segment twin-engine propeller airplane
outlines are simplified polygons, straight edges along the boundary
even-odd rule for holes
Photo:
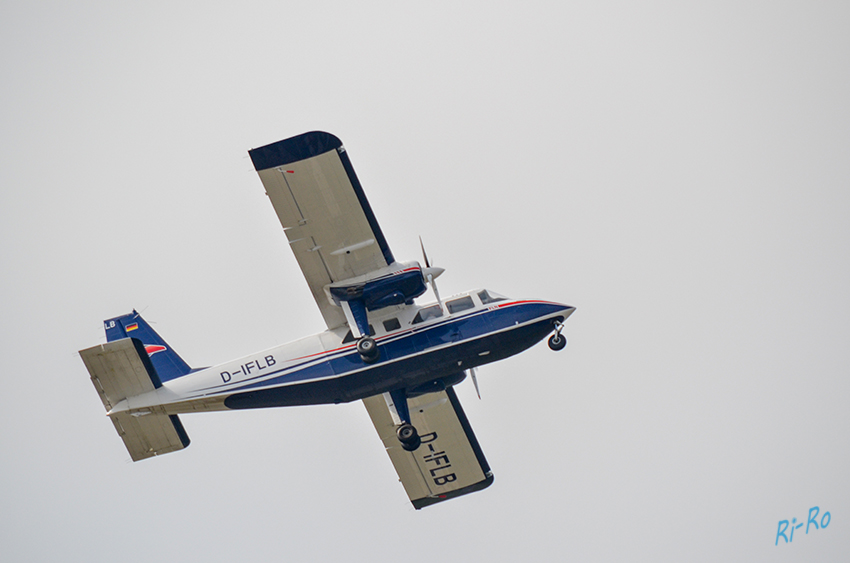
[[[486,289],[475,289],[441,301],[434,281],[444,270],[430,265],[422,247],[424,263],[395,261],[340,139],[325,132],[311,132],[248,151],[329,330],[213,367],[193,369],[135,312],[104,321],[107,343],[79,351],[109,416],[134,461],[186,448],[190,441],[177,415],[192,412],[363,401],[415,509],[482,489],[492,484],[493,475],[452,387],[471,374],[477,390],[474,368],[521,352],[551,334],[548,344],[555,351],[567,344],[561,328],[575,308],[562,304],[537,300],[512,300]],[[424,305],[414,303],[431,284],[437,303]]]

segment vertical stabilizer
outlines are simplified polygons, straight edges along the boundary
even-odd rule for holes
[[[158,334],[141,316],[137,311],[133,310],[132,313],[103,321],[108,343],[130,337],[141,341],[160,380],[164,382],[183,376],[191,372],[191,368]]]

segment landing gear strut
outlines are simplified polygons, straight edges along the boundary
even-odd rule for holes
[[[563,328],[563,324],[559,322],[556,322],[555,327],[555,332],[548,340],[548,345],[552,351],[560,351],[565,347],[567,343],[567,339],[561,335],[561,331]]]
[[[414,451],[420,447],[421,443],[421,439],[416,429],[411,423],[409,408],[407,402],[407,393],[405,389],[397,389],[383,394],[395,425],[397,437],[403,449],[407,451]]]
[[[362,299],[351,299],[340,303],[352,333],[358,339],[356,347],[359,354],[363,362],[369,364],[373,363],[379,360],[380,356],[380,351],[375,341],[370,335],[370,327],[368,323],[367,312],[366,307]]]

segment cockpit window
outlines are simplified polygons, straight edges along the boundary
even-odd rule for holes
[[[452,314],[469,309],[474,308],[474,302],[470,296],[467,296],[450,301],[446,303],[449,313]]]
[[[497,293],[486,290],[481,290],[478,294],[479,299],[481,300],[482,304],[486,304],[494,302],[506,300],[507,298]]]
[[[441,317],[443,313],[440,305],[434,305],[421,309],[414,318],[411,324],[417,324],[432,319]]]
[[[351,330],[349,330],[346,334],[342,341],[343,344],[351,342],[355,340],[355,339]],[[376,334],[374,329],[372,325],[370,323],[369,328],[369,334],[370,336],[374,336]]]

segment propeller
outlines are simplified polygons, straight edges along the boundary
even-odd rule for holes
[[[432,267],[425,251],[421,236],[419,238],[422,252],[425,264],[425,268],[422,268],[422,275],[431,287],[436,297],[438,303],[442,308],[442,304],[436,284],[434,280],[442,274],[445,270],[444,268],[436,267]]]
[[[420,235],[419,239],[425,266],[426,267],[421,269],[423,276],[432,289],[439,305],[442,309],[442,302],[436,284],[435,279],[445,272],[444,268],[432,266],[427,256],[421,236]],[[467,370],[473,382],[478,398],[481,399],[476,373],[476,368],[472,367]]]
[[[479,399],[480,401],[481,397],[480,392],[476,375],[476,368],[471,368],[467,370],[467,371],[471,377],[475,389]]]

